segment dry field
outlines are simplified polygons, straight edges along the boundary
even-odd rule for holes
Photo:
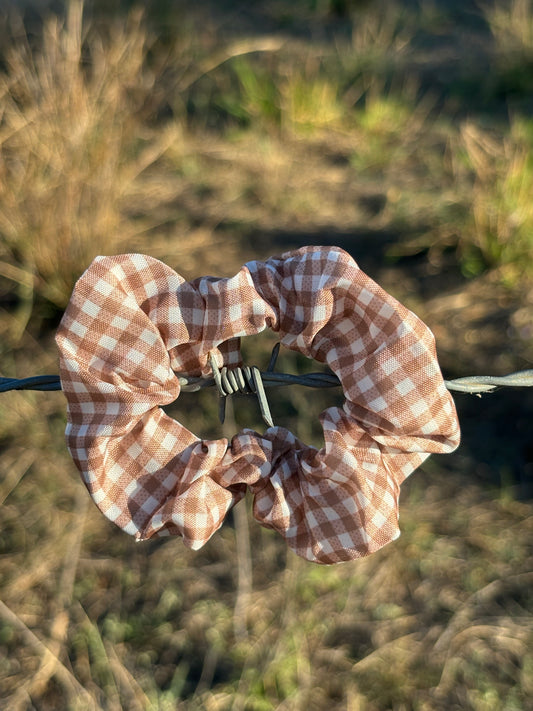
[[[427,321],[435,332],[442,367],[447,378],[476,373],[501,374],[533,365],[533,0],[496,0],[492,3],[307,0],[259,2],[154,0],[145,4],[73,0],[68,3],[0,3],[0,375],[18,377],[58,371],[53,336],[74,282],[95,255],[139,251],[161,258],[187,278],[210,274],[230,277],[244,262],[308,244],[338,245],[348,250],[369,274]],[[178,539],[137,543],[105,520],[90,501],[64,445],[65,403],[61,393],[6,393],[0,395],[0,708],[8,710],[211,711],[527,711],[533,708],[533,495],[532,391],[521,390],[482,397],[456,395],[464,441],[455,455],[431,458],[401,489],[401,538],[368,558],[328,568],[296,559],[277,535],[258,526],[243,502],[203,550],[191,553]],[[270,396],[275,421],[320,446],[319,412],[341,396],[331,391],[310,394],[293,386]],[[171,412],[198,435],[221,436],[215,395],[181,396]],[[262,427],[254,402],[235,400],[235,426]],[[262,338],[245,345],[252,361],[266,367],[271,340]],[[279,367],[295,373],[303,363],[285,355]]]

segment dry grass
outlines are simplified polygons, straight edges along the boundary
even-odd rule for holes
[[[53,17],[44,24],[41,48],[34,52],[24,36],[6,50],[6,71],[0,78],[1,122],[0,139],[0,215],[1,251],[0,274],[18,283],[29,300],[32,290],[62,309],[67,302],[75,279],[96,254],[123,251],[146,226],[131,219],[132,213],[138,210],[143,191],[143,174],[169,147],[180,140],[179,127],[168,124],[160,131],[151,130],[145,122],[146,101],[155,80],[146,66],[147,38],[140,12],[132,13],[125,25],[114,21],[106,38],[82,25],[83,3],[71,2],[65,22]]]
[[[510,3],[501,4],[497,3],[485,10],[485,14],[491,30],[500,51],[505,55],[520,56],[524,59],[533,60],[533,3],[529,0],[511,0]]]
[[[2,375],[57,371],[52,322],[67,301],[73,282],[95,254],[137,249],[165,259],[188,278],[209,273],[229,276],[245,261],[305,243],[337,242],[370,263],[385,286],[412,305],[427,303],[425,316],[446,332],[446,352],[474,366],[484,344],[461,345],[484,310],[475,294],[494,293],[494,305],[516,303],[522,355],[531,359],[530,303],[520,294],[531,288],[531,125],[516,115],[507,125],[473,116],[459,128],[446,114],[446,96],[437,103],[405,69],[417,51],[418,29],[405,11],[346,3],[351,24],[334,43],[301,33],[293,43],[283,34],[226,37],[204,21],[182,36],[158,43],[146,17],[135,10],[119,21],[85,24],[82,3],[72,2],[66,20],[51,16],[34,47],[23,33],[1,50],[5,60],[0,82],[0,338]],[[403,487],[400,540],[367,559],[329,569],[310,565],[288,553],[282,539],[253,523],[244,503],[202,551],[193,554],[177,540],[138,544],[115,528],[90,504],[63,444],[64,402],[60,393],[9,393],[0,397],[0,707],[13,711],[35,709],[159,711],[445,711],[526,711],[531,707],[533,658],[532,557],[533,519],[530,506],[502,488],[493,492],[465,482],[481,468],[465,449],[446,470],[441,460],[431,460]],[[320,444],[318,412],[335,399],[332,393],[309,396],[297,389],[271,397],[274,418],[309,442]],[[173,413],[199,435],[222,436],[210,392],[178,401]],[[266,364],[270,341],[261,339],[245,345],[251,362]],[[259,420],[255,403],[238,403],[236,427]],[[392,240],[396,255],[409,254],[407,265],[385,266],[385,241]],[[460,269],[477,275],[485,289],[467,293]],[[280,369],[313,367],[282,355]],[[289,18],[294,6],[277,2],[271,11]],[[456,308],[463,314],[459,330],[449,318]],[[316,14],[323,23],[328,10],[324,2]],[[485,399],[478,417],[491,416]],[[512,457],[498,474],[507,477]],[[440,23],[431,42],[443,38]],[[500,291],[501,276],[512,291]]]

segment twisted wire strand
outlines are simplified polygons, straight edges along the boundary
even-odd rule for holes
[[[499,387],[533,387],[533,370],[529,369],[502,376],[471,376],[463,377],[449,381],[444,381],[448,390],[476,394],[484,392],[490,392]]]
[[[14,378],[0,377],[0,392],[5,392],[15,390],[27,390],[50,391],[61,390],[61,385],[59,376],[55,375],[43,375],[39,376],[34,376],[20,379]]]

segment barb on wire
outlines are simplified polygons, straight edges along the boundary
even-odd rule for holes
[[[224,424],[226,396],[237,393],[248,394],[253,393],[257,395],[263,420],[270,427],[274,426],[267,397],[264,388],[262,374],[256,366],[250,367],[246,366],[229,369],[224,366],[220,371],[213,352],[210,352],[209,358],[214,377],[214,381],[220,396],[219,411],[220,422]],[[269,368],[274,368],[279,348],[273,350]]]

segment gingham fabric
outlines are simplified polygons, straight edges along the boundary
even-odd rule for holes
[[[67,445],[95,503],[107,517],[138,540],[177,533],[190,548],[199,549],[222,524],[229,509],[241,499],[249,486],[254,496],[253,516],[263,525],[279,532],[298,555],[318,563],[332,564],[370,554],[398,536],[398,503],[400,483],[431,453],[451,452],[459,443],[459,428],[454,404],[444,384],[436,357],[433,335],[421,321],[362,272],[348,254],[339,248],[308,247],[260,262],[249,262],[232,279],[207,277],[188,282],[158,260],[139,254],[97,258],[77,283],[57,334],[62,387],[68,402]],[[210,376],[209,353],[214,352],[218,366],[240,364],[239,339],[267,329],[277,332],[282,345],[328,365],[341,380],[345,397],[343,408],[331,407],[321,414],[325,445],[319,450],[303,443],[283,427],[268,428],[263,435],[245,428],[229,440],[203,441],[160,409],[180,396],[177,373]]]

